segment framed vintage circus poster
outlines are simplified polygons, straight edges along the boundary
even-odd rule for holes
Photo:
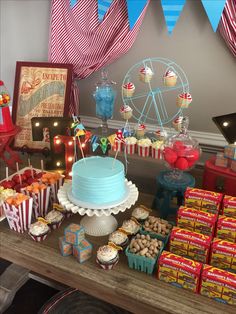
[[[14,91],[12,114],[13,122],[21,128],[20,133],[15,138],[14,143],[14,147],[20,150],[23,148],[27,151],[41,151],[46,147],[50,149],[50,143],[42,138],[42,141],[33,141],[32,136],[31,118],[36,117],[58,117],[67,116],[69,110],[72,79],[72,64],[65,64],[34,62],[18,62],[16,64],[16,69]]]

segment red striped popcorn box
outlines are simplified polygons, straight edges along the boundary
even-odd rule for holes
[[[40,192],[36,193],[32,192],[24,188],[25,189],[21,189],[21,192],[33,198],[33,210],[34,216],[37,220],[38,217],[45,217],[48,212],[49,208],[50,194],[51,189],[49,185],[48,187],[45,188],[38,191]]]
[[[10,229],[22,233],[25,231],[27,231],[31,223],[32,213],[33,202],[33,198],[30,198],[25,200],[19,205],[18,206],[10,205],[6,202],[3,203],[4,210]]]
[[[125,150],[127,154],[131,155],[135,154],[137,145],[135,144],[126,144],[125,146]]]
[[[115,141],[113,147],[112,145],[112,150],[116,152],[119,151],[117,152],[121,152],[123,149],[124,143],[120,141]]]
[[[142,157],[148,157],[150,153],[150,147],[138,145],[138,155]]]
[[[62,176],[54,183],[49,185],[50,187],[50,194],[51,202],[54,203],[58,203],[58,199],[57,194],[60,188],[64,183],[64,176]]]
[[[158,149],[151,147],[151,157],[155,159],[160,159],[164,158],[162,156],[162,150],[160,148]]]

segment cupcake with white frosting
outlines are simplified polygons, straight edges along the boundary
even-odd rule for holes
[[[131,235],[135,235],[140,229],[140,225],[139,223],[135,218],[131,217],[131,219],[127,220],[124,221],[121,227],[127,234]]]
[[[129,137],[125,138],[125,147],[126,153],[131,155],[135,153],[136,150],[137,140],[136,138],[131,136],[132,137]]]
[[[167,70],[163,77],[165,87],[166,86],[171,87],[175,86],[177,82],[177,78],[178,78],[174,71],[170,70]]]
[[[107,245],[105,245],[98,248],[97,254],[96,261],[98,265],[102,268],[106,270],[110,270],[111,269],[117,264],[119,260],[119,256],[118,252],[120,248],[115,245],[116,244],[110,243]]]
[[[125,84],[122,87],[122,91],[124,96],[127,97],[132,97],[135,91],[135,85],[131,82],[129,82]]]
[[[131,107],[127,105],[125,105],[121,107],[120,110],[121,117],[126,120],[129,120],[132,116],[132,111],[133,111]]]
[[[132,211],[132,217],[134,217],[138,222],[142,223],[148,218],[151,211],[152,210],[142,205],[141,205],[137,207]]]
[[[179,132],[181,129],[183,118],[183,116],[179,116],[175,118],[172,122],[172,124],[175,130]]]
[[[128,242],[128,237],[126,232],[120,228],[109,235],[109,242],[111,242],[118,246],[123,247],[121,248],[125,248],[127,246]]]
[[[55,229],[59,228],[64,218],[64,215],[60,212],[56,210],[53,210],[49,212],[48,213],[45,217],[45,219],[48,223],[51,229]]]
[[[156,138],[160,141],[165,141],[168,135],[166,131],[163,129],[158,129],[155,133]]]
[[[192,97],[190,93],[181,93],[183,94],[179,94],[177,98],[177,102],[176,100],[177,107],[184,108],[188,108],[190,103],[192,102]]]
[[[41,242],[41,241],[45,240],[50,230],[50,229],[46,222],[40,221],[38,221],[30,225],[29,230],[29,234],[33,240],[37,242]]]
[[[146,125],[144,124],[138,124],[136,128],[136,135],[139,139],[140,138],[144,137],[146,129]]]
[[[150,153],[151,140],[148,138],[145,138],[138,140],[137,144],[138,150],[138,155],[142,157],[148,157]]]
[[[141,81],[145,83],[149,83],[151,80],[153,76],[153,72],[150,67],[144,66],[146,67],[142,67],[139,72],[139,76],[140,80]]]

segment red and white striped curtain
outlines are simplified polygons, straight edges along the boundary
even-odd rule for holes
[[[98,15],[98,7],[97,0],[78,0],[72,8],[70,5],[70,0],[52,0],[51,25],[51,30],[49,46],[49,62],[70,63],[74,65],[74,72],[75,78],[81,79],[85,78],[102,67],[111,63],[126,53],[132,46],[137,36],[150,0],[148,1],[134,27],[130,30],[129,25],[127,8],[126,4],[126,0],[114,0],[105,15],[102,22],[99,22]],[[73,96],[78,107],[78,91],[73,84]],[[70,113],[75,112],[75,104],[71,104]]]
[[[227,1],[224,8],[219,26],[219,29],[222,36],[223,37],[234,56],[236,57],[236,0],[227,0]]]

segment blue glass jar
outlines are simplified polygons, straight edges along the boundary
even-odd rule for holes
[[[114,106],[116,95],[117,94],[113,86],[114,83],[108,80],[107,73],[107,72],[104,68],[101,73],[101,81],[97,83],[96,87],[96,91],[92,94],[96,102],[96,116],[100,118],[104,121],[105,121],[112,118],[114,109]]]

